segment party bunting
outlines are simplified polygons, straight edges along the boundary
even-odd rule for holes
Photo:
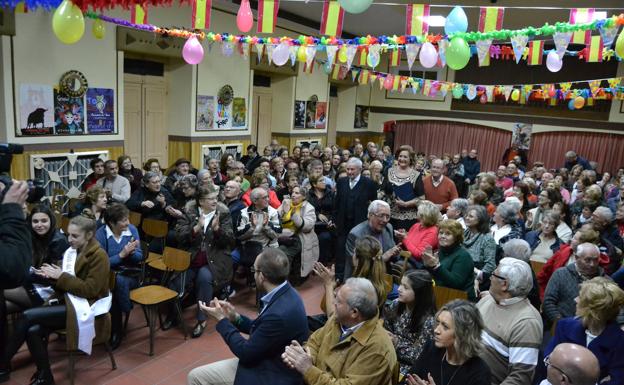
[[[511,41],[514,54],[516,62],[516,65],[521,60],[524,50],[528,42],[528,36],[522,35],[516,35],[511,38]]]
[[[445,39],[439,41],[438,46],[438,62],[440,66],[444,67],[446,64],[446,48],[447,50],[449,44],[449,40]]]
[[[256,44],[256,51],[258,63],[260,63],[262,60],[263,55],[264,51],[264,44]]]
[[[361,66],[365,66],[367,65],[367,61],[368,51],[366,48],[367,47],[361,47],[360,52],[359,60],[357,61],[357,65]]]
[[[484,32],[497,31],[502,29],[504,14],[504,8],[500,7],[480,7],[480,14],[478,30],[483,33]]]
[[[258,5],[258,14],[257,33],[267,33],[271,34],[274,33],[277,17],[279,5],[279,0],[259,0]]]
[[[314,59],[316,52],[316,47],[312,46],[308,46],[305,48],[306,52],[306,62],[307,66],[311,68],[310,71],[312,71],[314,60]]]
[[[543,52],[544,48],[544,40],[536,40],[529,43],[527,63],[529,65],[542,65]]]
[[[358,76],[360,72],[359,70],[354,69],[352,70],[351,71],[352,81],[355,82],[357,81]]]
[[[18,14],[23,14],[28,13],[28,7],[26,3],[24,2],[19,2],[15,7],[15,13]]]
[[[321,35],[340,36],[342,32],[343,23],[344,15],[344,9],[341,8],[339,3],[336,1],[325,0],[324,4],[323,9],[320,32]]]
[[[397,75],[396,74],[393,78],[393,81],[392,90],[397,91],[398,91],[401,84],[401,76]]]
[[[392,50],[390,56],[390,66],[391,66],[395,67],[400,65],[401,59],[401,50],[397,48],[397,49]]]
[[[572,24],[588,23],[592,22],[595,10],[594,8],[575,8],[570,11],[569,23]],[[572,40],[572,44],[587,44],[591,36],[591,30],[585,31],[577,31],[573,33]]]
[[[490,65],[490,49],[492,41],[490,38],[486,40],[480,40],[475,43],[477,52],[479,67],[488,66]]]
[[[408,66],[408,67],[411,72],[411,69],[415,60],[418,55],[420,48],[421,44],[406,44],[405,48]]]
[[[330,63],[334,63],[336,55],[337,49],[338,51],[338,46],[327,46],[326,48],[326,52],[328,60]]]
[[[192,0],[192,23],[193,29],[210,29],[211,11],[212,0]]]
[[[369,82],[369,70],[365,69],[363,69],[360,73],[359,84],[362,85],[367,85]]]
[[[351,44],[352,45],[347,45],[346,52],[347,59],[346,64],[347,64],[347,68],[351,68],[354,59],[357,52],[357,45]]]
[[[303,72],[308,74],[312,74],[314,69],[314,62],[311,62],[309,65],[306,61],[303,66]]]
[[[148,24],[147,17],[148,16],[147,5],[144,6],[136,4],[131,9],[131,23],[139,25]]]
[[[615,39],[619,26],[616,25],[611,27],[605,27],[604,25],[598,28],[598,29],[603,40],[603,43],[605,47],[610,47],[613,42]]]
[[[603,41],[601,35],[592,36],[587,47],[587,53],[585,57],[586,62],[602,62],[603,46]]]
[[[430,8],[428,4],[408,4],[406,7],[406,35],[411,36],[420,36],[428,34],[429,26],[427,20],[430,14]]]
[[[555,45],[556,51],[560,59],[562,59],[564,55],[572,37],[572,32],[556,32],[553,36],[554,43]]]

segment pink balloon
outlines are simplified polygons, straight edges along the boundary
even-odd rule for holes
[[[253,15],[250,6],[249,0],[242,0],[241,5],[238,11],[237,16],[237,25],[238,29],[242,32],[246,32],[250,31],[253,25]]]
[[[274,49],[272,57],[273,62],[278,66],[281,66],[285,64],[288,60],[290,55],[289,56],[289,51],[290,49],[288,44],[284,42],[282,43],[281,43]]]
[[[393,75],[388,74],[385,79],[383,85],[386,90],[391,90],[393,86],[394,80],[394,79]]]
[[[427,42],[422,45],[419,55],[419,60],[422,66],[426,68],[431,68],[436,65],[438,58],[438,53],[435,48],[430,42]]]
[[[550,51],[548,55],[547,54],[546,65],[549,71],[554,72],[558,72],[562,67],[562,61],[558,54],[554,51]]]
[[[183,47],[182,54],[183,58],[188,64],[195,65],[200,63],[203,59],[204,55],[204,51],[201,43],[197,40],[196,36],[193,36],[187,40]]]

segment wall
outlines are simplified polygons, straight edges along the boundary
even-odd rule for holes
[[[194,131],[195,123],[195,108],[194,108],[196,96],[195,88],[197,71],[194,66],[190,66],[183,62],[167,64],[167,75],[168,131],[170,135],[190,136]]]
[[[271,117],[272,133],[291,133],[294,122],[294,111],[295,89],[295,77],[273,75],[271,81],[272,103],[272,112]]]

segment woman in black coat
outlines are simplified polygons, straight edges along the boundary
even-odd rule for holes
[[[326,264],[333,259],[333,250],[335,239],[335,226],[333,221],[334,197],[335,195],[333,191],[325,185],[325,176],[321,175],[313,175],[310,179],[310,190],[308,194],[307,201],[315,208],[316,214],[316,219],[315,232],[319,241],[319,262]]]

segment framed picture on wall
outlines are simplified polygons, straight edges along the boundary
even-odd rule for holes
[[[29,136],[54,135],[55,118],[54,109],[54,96],[53,87],[50,85],[20,83],[19,105],[20,121],[18,130],[16,134],[20,136]]]
[[[327,116],[327,102],[317,102],[316,105],[315,127],[315,128],[320,129],[324,129],[326,128]]]
[[[308,101],[306,102],[305,123],[305,128],[314,129],[314,127],[315,129],[317,101]]]
[[[357,104],[355,108],[354,127],[356,129],[366,129],[368,128],[368,124],[369,110],[370,110],[369,106],[358,105]]]
[[[215,96],[197,95],[197,99],[196,106],[197,109],[196,114],[196,131],[201,131],[212,130],[214,125],[215,103]]]
[[[407,62],[404,58],[398,66],[389,68],[389,73],[400,76],[410,76],[416,78],[420,78],[432,81],[446,81],[448,77],[448,67],[446,66],[443,68],[438,67],[428,68],[423,67],[416,61],[413,65],[410,72]],[[408,86],[402,94],[400,91],[390,91],[386,90],[386,99],[409,100],[422,100],[438,102],[443,102],[446,98],[440,93],[433,97],[422,94],[422,88],[415,93]]]
[[[297,128],[301,129],[305,128],[306,103],[305,101],[297,100],[296,99],[294,106],[294,128]]]
[[[232,104],[232,128],[246,128],[246,102],[245,98],[238,98],[234,97]]]

